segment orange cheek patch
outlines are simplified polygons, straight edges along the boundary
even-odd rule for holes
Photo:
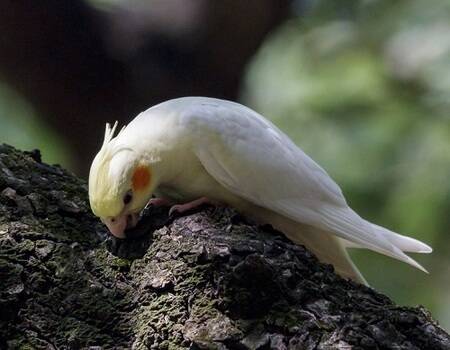
[[[135,170],[134,171],[132,178],[132,183],[133,191],[137,191],[145,189],[149,184],[151,179],[151,174],[149,168],[145,166],[137,166]]]

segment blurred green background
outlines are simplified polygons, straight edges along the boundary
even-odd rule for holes
[[[154,83],[151,91],[165,88],[169,92],[146,99],[144,94],[134,107],[118,113],[122,121],[132,118],[134,110],[166,98],[200,94],[239,100],[271,119],[328,172],[341,186],[351,206],[365,218],[398,232],[423,240],[434,248],[434,254],[414,257],[430,271],[428,275],[399,262],[368,251],[353,251],[352,256],[371,285],[391,297],[398,304],[426,306],[446,329],[450,329],[450,233],[450,1],[435,0],[431,3],[421,0],[409,1],[368,0],[364,1],[291,1],[271,3],[264,15],[269,16],[282,2],[286,7],[261,32],[242,62],[235,63],[239,50],[253,39],[239,36],[221,37],[212,43],[214,36],[202,38],[216,47],[222,60],[210,72],[200,71],[195,74],[211,74],[205,79],[214,83],[209,85],[195,75],[186,72],[196,66],[182,67],[175,61],[176,77],[187,75],[186,79],[197,84],[173,91]],[[24,149],[41,148],[45,162],[59,163],[85,176],[90,158],[79,158],[80,151],[46,117],[45,109],[28,96],[33,94],[12,82],[7,73],[0,83],[0,140]],[[88,3],[94,8],[113,15],[116,20],[138,3],[145,8],[144,2],[102,0]],[[122,63],[142,53],[141,46],[124,54],[116,40],[112,51]],[[235,85],[225,88],[227,77],[216,76],[221,68],[228,76],[237,75]],[[134,73],[133,89],[143,91],[146,87]],[[212,8],[204,13],[212,18],[225,8]],[[253,7],[254,18],[262,18],[261,5]],[[205,2],[188,1],[182,12]],[[192,51],[201,50],[203,41],[193,41]],[[241,29],[247,32],[257,29],[252,21]],[[93,132],[100,144],[103,130],[97,127]],[[170,21],[158,23],[165,28],[174,24]],[[167,47],[149,46],[159,53]],[[170,80],[163,74],[151,79]],[[228,67],[233,65],[243,68],[232,72]],[[225,46],[230,48],[226,56],[220,51]],[[121,29],[120,34],[135,35]],[[170,61],[171,52],[162,57]],[[211,26],[201,29],[208,34]],[[148,59],[150,65],[161,64]],[[199,33],[194,30],[190,35],[194,37]]]
[[[386,293],[399,303],[411,305],[422,304],[429,308],[445,327],[450,330],[450,154],[450,1],[418,1],[365,1],[342,8],[342,3],[326,1],[312,3],[307,15],[289,20],[266,41],[249,68],[242,96],[244,102],[269,117],[314,159],[320,163],[341,186],[351,206],[364,217],[381,225],[422,240],[434,247],[433,255],[414,257],[430,271],[429,276],[394,260],[365,251],[352,251],[355,261],[372,286]]]

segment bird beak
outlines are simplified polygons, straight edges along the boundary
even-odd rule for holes
[[[101,218],[102,222],[106,225],[113,236],[123,239],[126,238],[125,231],[127,229],[132,228],[136,226],[138,221],[139,215],[134,213],[130,213],[128,214],[124,213],[119,215],[115,217]]]

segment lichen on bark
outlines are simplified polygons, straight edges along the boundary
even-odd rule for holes
[[[86,183],[57,166],[42,164],[38,152],[23,153],[3,144],[0,152],[0,348],[19,349],[75,349],[92,347],[98,349],[347,349],[450,349],[450,338],[424,309],[397,306],[388,298],[367,287],[345,280],[334,274],[332,267],[321,263],[304,248],[293,244],[269,227],[256,225],[229,208],[209,208],[187,216],[169,219],[165,208],[152,212],[145,236],[122,242],[108,236],[106,230],[89,211]]]

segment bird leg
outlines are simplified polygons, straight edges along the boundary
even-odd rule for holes
[[[172,206],[169,211],[169,216],[173,215],[173,214],[177,213],[181,214],[193,209],[197,208],[205,204],[216,205],[218,204],[216,203],[215,203],[206,197],[201,197],[197,199],[187,203],[181,204],[177,204]]]

